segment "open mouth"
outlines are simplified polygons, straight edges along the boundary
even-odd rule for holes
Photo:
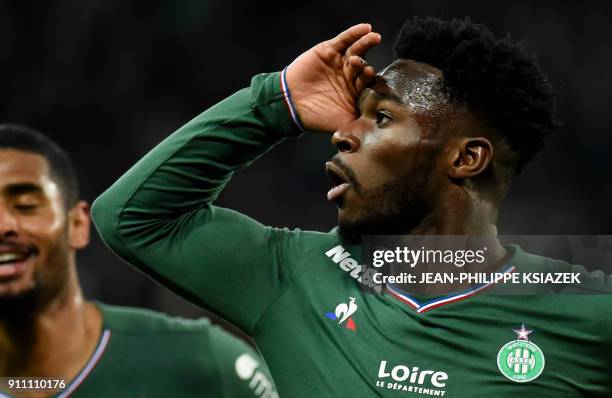
[[[331,162],[326,162],[326,172],[332,184],[332,188],[328,191],[327,195],[327,199],[334,202],[340,207],[342,203],[342,195],[349,189],[350,185],[347,177],[345,174],[338,166]]]
[[[35,253],[31,250],[25,250],[9,249],[0,251],[0,278],[14,278],[24,273],[27,268],[27,262]]]
[[[24,261],[29,257],[28,253],[10,252],[6,252],[4,253],[0,253],[0,266],[16,262],[20,262]]]

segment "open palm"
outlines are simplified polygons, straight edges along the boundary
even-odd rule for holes
[[[358,115],[356,103],[361,92],[372,80],[375,76],[375,70],[366,64],[362,58],[368,50],[380,43],[381,38],[379,34],[372,32],[370,24],[359,24],[348,29],[332,39],[319,44],[299,56],[289,67],[287,71],[287,82],[295,108],[305,129],[312,131],[333,132],[356,119]]]

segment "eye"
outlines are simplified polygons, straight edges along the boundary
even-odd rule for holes
[[[376,115],[376,124],[379,125],[383,125],[387,123],[393,119],[391,117],[387,112],[383,111],[377,111],[375,115]]]
[[[15,207],[15,209],[21,212],[31,212],[37,209],[39,205],[37,204],[16,204]]]

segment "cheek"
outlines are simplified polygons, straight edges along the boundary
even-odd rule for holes
[[[46,215],[45,216],[33,217],[22,217],[20,224],[23,230],[33,235],[38,235],[42,236],[47,235],[54,235],[63,228],[63,220],[57,217]]]
[[[64,276],[68,249],[67,231],[64,225],[59,228],[49,229],[40,233],[37,241],[39,250],[40,250],[36,265],[38,278],[47,282],[53,280],[63,280]]]
[[[419,166],[424,160],[419,142],[408,142],[404,140],[390,140],[388,141],[379,141],[373,144],[364,154],[364,177],[367,177],[373,186],[377,186],[394,179],[408,175],[414,170],[419,169]]]
[[[394,122],[394,124],[379,129],[372,125],[373,130],[364,136],[362,144],[367,147],[371,147],[372,150],[379,149],[394,149],[417,145],[424,136],[423,132],[416,120],[405,118]]]
[[[19,222],[21,231],[23,234],[30,238],[40,246],[39,249],[44,250],[46,246],[54,246],[56,241],[61,238],[64,233],[65,227],[65,217],[59,212],[49,209],[49,211],[43,211],[36,215],[30,215],[21,217]]]

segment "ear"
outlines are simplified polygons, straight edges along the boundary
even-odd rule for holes
[[[468,138],[463,138],[457,141],[451,153],[448,176],[454,179],[466,179],[474,177],[484,172],[491,162],[493,155],[493,149],[490,141],[483,137],[472,137]]]
[[[68,213],[68,234],[69,244],[72,249],[78,250],[87,246],[90,239],[90,205],[85,201],[79,201]]]

